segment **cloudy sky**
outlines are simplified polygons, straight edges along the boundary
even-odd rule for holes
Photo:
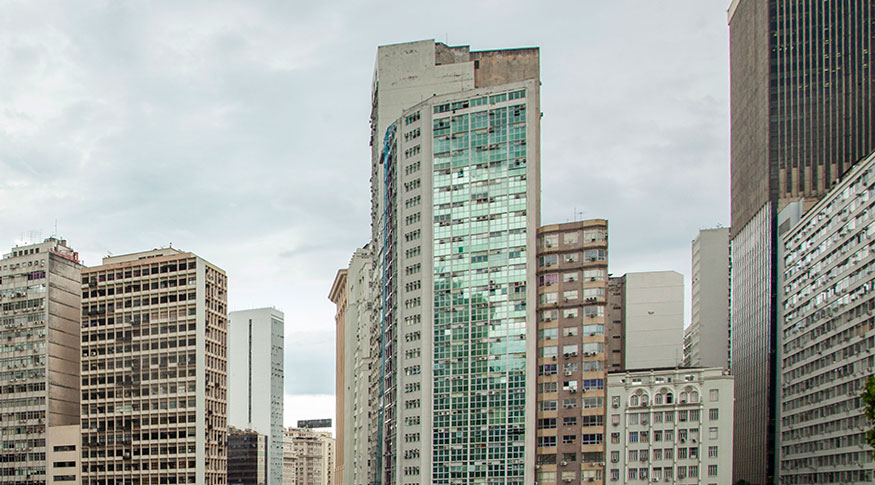
[[[229,273],[231,310],[274,305],[286,314],[286,425],[305,418],[333,417],[334,359],[333,305],[326,298],[336,272],[369,237],[369,90],[377,45],[430,38],[478,50],[530,46],[541,47],[543,224],[598,217],[610,219],[610,272],[675,269],[689,276],[690,242],[700,228],[728,223],[728,36],[725,1],[698,0],[648,1],[447,1],[436,3],[347,0],[332,2],[33,2],[0,0],[0,253],[19,243],[49,236],[57,231],[94,266],[109,252],[119,254],[169,245],[198,253]]]

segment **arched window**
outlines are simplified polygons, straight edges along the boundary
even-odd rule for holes
[[[687,401],[687,392],[683,391],[680,394],[680,402],[683,403]]]
[[[648,395],[645,394],[641,396],[641,406],[647,406],[649,398],[648,399]]]
[[[699,400],[699,395],[697,391],[694,390],[690,392],[689,397],[691,403],[697,403]]]
[[[639,399],[637,395],[633,395],[630,399],[630,406],[638,406],[639,402]]]
[[[666,404],[672,404],[673,402],[673,393],[669,392],[665,394],[665,400]]]
[[[654,397],[654,403],[655,405],[659,405],[663,404],[664,400],[664,395],[661,393],[657,393]]]

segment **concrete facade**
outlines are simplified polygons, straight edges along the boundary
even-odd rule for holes
[[[534,428],[535,402],[527,399],[524,390],[535,386],[535,363],[526,357],[536,351],[536,289],[525,284],[535,278],[535,244],[539,211],[539,53],[537,48],[473,52],[466,46],[447,46],[430,40],[379,47],[372,93],[372,285],[375,301],[371,332],[375,374],[371,379],[370,402],[377,406],[372,412],[369,456],[376,457],[369,483],[402,484],[500,479],[509,484],[522,484],[534,469]],[[489,420],[487,408],[496,416]]]
[[[81,266],[76,252],[69,248],[64,240],[49,238],[41,243],[16,246],[0,260],[0,338],[2,345],[0,352],[0,384],[3,394],[0,409],[0,433],[3,437],[3,458],[0,464],[0,484],[45,483],[56,481],[80,482],[79,403],[79,323],[80,301],[79,285]]]
[[[268,485],[268,436],[264,435],[252,430],[243,430],[233,427],[229,427],[228,460],[228,485]]]
[[[368,441],[371,424],[369,399],[370,377],[374,361],[371,356],[371,325],[373,309],[373,299],[371,287],[371,271],[373,260],[369,245],[353,253],[348,269],[340,270],[328,298],[338,307],[336,316],[338,353],[336,363],[339,391],[336,425],[337,429],[335,471],[336,483],[357,484],[368,484],[370,458]],[[336,464],[342,460],[343,465]]]
[[[223,485],[227,483],[227,278],[222,270],[192,253],[167,248],[105,258],[100,266],[82,269],[82,395],[81,418],[83,450],[82,484],[97,485],[118,481],[136,484],[169,482]]]
[[[282,461],[284,382],[284,313],[274,308],[262,308],[229,312],[228,360],[230,369],[228,381],[228,424],[241,429],[250,429],[268,437],[267,465],[268,485],[280,485],[282,481]]]
[[[538,239],[538,324],[536,444],[535,480],[540,484],[563,483],[569,481],[603,483],[604,442],[601,438],[604,432],[605,334],[605,303],[608,274],[608,225],[606,219],[593,220],[541,226]]]
[[[821,483],[871,483],[875,477],[875,463],[865,435],[872,425],[866,418],[860,397],[868,377],[875,373],[875,324],[872,319],[875,312],[875,191],[875,157],[875,153],[859,164],[781,237],[780,333],[778,339],[780,368],[778,406],[779,428],[779,481],[788,484]]]
[[[683,360],[683,275],[673,271],[629,273],[621,277],[611,279],[623,279],[609,284],[617,294],[612,297],[612,302],[608,309],[608,320],[621,320],[623,369],[674,367],[680,365]],[[611,333],[608,340],[613,340],[615,334]],[[613,343],[612,351],[616,348],[617,343]],[[616,305],[620,307],[619,313],[615,309]]]
[[[684,365],[690,367],[730,367],[729,298],[730,298],[729,285],[730,277],[729,228],[702,229],[692,244],[691,324],[684,332]]]
[[[607,479],[608,483],[640,483],[655,482],[726,485],[732,485],[733,441],[732,428],[734,387],[732,378],[723,367],[711,368],[684,368],[641,370],[632,370],[608,375],[607,396],[609,421],[606,425]]]

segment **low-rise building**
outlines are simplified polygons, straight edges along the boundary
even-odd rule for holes
[[[331,433],[302,428],[286,428],[284,438],[283,485],[332,485],[334,475],[335,443]]]
[[[652,482],[728,485],[732,483],[733,427],[734,384],[732,376],[722,367],[709,368],[682,368],[631,370],[609,374],[607,388],[608,421],[606,425],[607,482],[628,484]]]
[[[228,460],[228,485],[266,485],[268,476],[268,435],[261,434],[253,430],[245,430],[229,427]]]

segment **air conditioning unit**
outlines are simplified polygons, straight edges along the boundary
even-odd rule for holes
[[[563,481],[567,483],[573,482],[572,481],[572,479],[570,478],[563,478]]]
[[[563,460],[561,463],[561,466],[567,466],[568,464],[568,462]]]
[[[572,375],[572,371],[570,370],[566,370],[565,372],[565,376],[570,376]]]

